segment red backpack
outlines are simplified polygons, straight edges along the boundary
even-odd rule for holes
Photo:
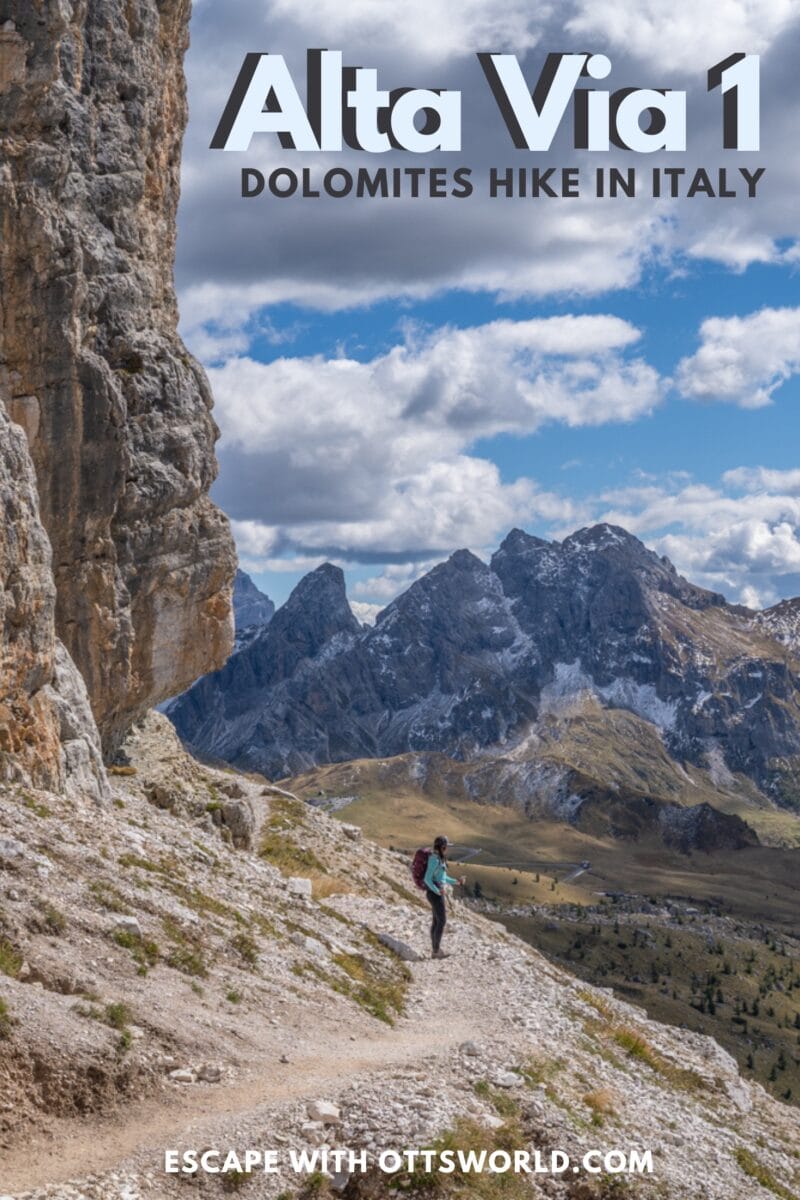
[[[422,890],[426,890],[424,881],[429,859],[432,852],[430,848],[419,848],[415,853],[411,867],[411,871],[415,885]]]

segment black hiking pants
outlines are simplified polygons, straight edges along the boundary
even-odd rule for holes
[[[433,954],[436,954],[439,950],[446,922],[446,912],[444,895],[434,893],[431,889],[426,887],[426,894],[432,910],[431,938]]]

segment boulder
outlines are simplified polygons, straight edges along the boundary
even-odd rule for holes
[[[225,826],[229,829],[233,845],[238,849],[252,849],[255,831],[255,816],[252,806],[248,800],[243,799],[230,799],[225,802],[222,809],[222,818]]]
[[[512,1071],[503,1070],[498,1072],[494,1077],[493,1082],[497,1087],[508,1089],[521,1086],[524,1082],[523,1078],[518,1074]]]
[[[308,953],[321,957],[328,955],[328,949],[322,942],[314,937],[297,932],[292,934],[290,938],[291,942],[307,952]]]
[[[311,880],[303,877],[292,877],[288,879],[286,886],[290,894],[300,897],[311,897],[313,889]]]
[[[206,1063],[201,1066],[197,1072],[197,1079],[204,1082],[213,1083],[217,1083],[221,1081],[222,1075],[221,1069],[218,1065]]]
[[[377,933],[378,940],[395,954],[403,961],[408,962],[414,962],[421,961],[422,956],[404,942],[386,933]]]
[[[307,1103],[307,1112],[309,1119],[313,1122],[318,1122],[324,1125],[331,1125],[340,1124],[342,1119],[340,1108],[334,1103],[324,1100],[317,1100]]]
[[[160,781],[149,783],[146,789],[146,794],[148,801],[158,808],[168,811],[175,811],[187,797],[180,787]]]
[[[218,790],[231,799],[235,800],[242,799],[247,795],[242,785],[237,781],[232,779],[230,780],[224,780],[217,783]]]
[[[325,1126],[322,1122],[314,1121],[308,1121],[301,1124],[301,1132],[306,1143],[311,1146],[321,1146],[324,1142],[326,1138]]]
[[[126,915],[118,917],[115,923],[115,929],[128,933],[138,938],[142,938],[142,930],[139,922],[136,917]]]
[[[193,1070],[186,1068],[180,1068],[178,1069],[169,1071],[168,1077],[171,1081],[183,1084],[194,1084],[197,1078]]]

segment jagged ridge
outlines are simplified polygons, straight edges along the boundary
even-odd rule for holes
[[[655,725],[674,759],[707,766],[726,778],[738,771],[790,805],[799,797],[793,780],[800,748],[797,663],[789,648],[774,638],[761,617],[683,579],[674,568],[622,528],[602,524],[551,543],[514,529],[487,565],[465,549],[430,571],[380,613],[374,628],[362,629],[349,611],[341,572],[327,564],[304,578],[267,628],[218,672],[199,681],[168,710],[182,737],[198,750],[274,776],[293,774],[319,763],[432,749],[463,759],[522,747],[543,718],[588,695],[604,706],[626,709]]]

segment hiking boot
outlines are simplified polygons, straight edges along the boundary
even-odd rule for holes
[[[435,959],[444,959],[450,957],[450,954],[440,949],[434,953],[432,957]]]

